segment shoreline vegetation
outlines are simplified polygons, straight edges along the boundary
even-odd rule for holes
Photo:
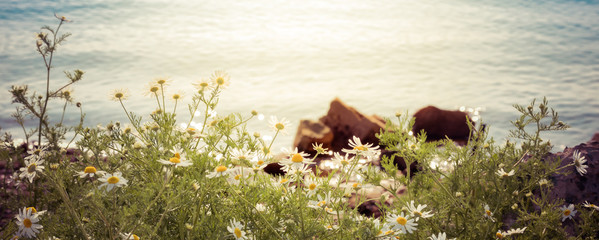
[[[3,135],[0,150],[2,173],[0,239],[351,239],[567,239],[593,239],[599,237],[597,195],[565,196],[556,190],[590,185],[587,179],[596,180],[595,156],[599,156],[599,141],[564,150],[562,154],[550,154],[551,143],[541,138],[542,132],[568,129],[544,97],[538,104],[535,99],[528,105],[513,105],[521,116],[514,120],[509,142],[498,142],[489,138],[481,126],[468,125],[471,136],[462,147],[447,138],[428,142],[426,134],[413,134],[414,120],[406,113],[382,120],[382,127],[371,140],[353,134],[345,136],[335,147],[318,144],[285,150],[280,156],[270,150],[277,136],[288,133],[293,125],[284,118],[271,117],[268,122],[274,137],[268,141],[246,127],[246,123],[260,116],[259,112],[237,113],[224,116],[217,113],[220,93],[231,84],[231,78],[225,71],[218,71],[194,84],[196,93],[190,96],[169,92],[172,79],[156,79],[145,87],[147,97],[157,105],[152,113],[136,113],[127,108],[128,89],[115,89],[110,98],[122,107],[129,123],[112,122],[96,127],[83,127],[85,116],[80,103],[74,102],[71,87],[83,78],[84,71],[64,72],[69,82],[57,88],[49,75],[57,49],[71,34],[59,34],[62,26],[71,20],[57,15],[57,28],[43,27],[35,43],[47,71],[45,93],[28,92],[28,86],[14,86],[10,91],[17,109],[13,115],[25,132],[26,144],[16,145],[8,132]],[[80,108],[80,124],[66,127],[63,122],[66,107]],[[188,121],[176,122],[175,111],[187,106],[190,115]],[[61,119],[49,119],[47,108],[63,108]],[[281,171],[275,174],[266,169],[272,163],[278,163]],[[25,121],[36,121],[37,128],[26,129]],[[322,168],[321,159],[326,159],[327,169]],[[66,133],[74,133],[74,138],[65,139]],[[192,100],[186,106],[184,97]]]

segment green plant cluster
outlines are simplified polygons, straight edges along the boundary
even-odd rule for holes
[[[110,97],[122,107],[130,123],[113,122],[95,127],[83,127],[83,111],[79,125],[73,128],[63,126],[62,119],[53,125],[47,114],[48,102],[56,97],[64,100],[63,111],[74,101],[68,86],[82,79],[83,72],[79,70],[66,74],[70,82],[54,91],[50,90],[51,61],[56,48],[68,35],[57,36],[61,25],[69,21],[63,17],[57,17],[60,21],[58,28],[43,27],[50,34],[40,33],[36,44],[48,70],[45,95],[29,93],[26,86],[11,89],[17,108],[16,119],[23,127],[27,141],[37,133],[38,141],[31,145],[14,145],[9,134],[4,135],[0,152],[2,162],[14,175],[3,180],[1,207],[14,213],[0,228],[0,238],[69,239],[458,239],[563,239],[567,238],[592,239],[597,237],[597,207],[591,203],[566,206],[563,200],[547,197],[552,185],[549,179],[555,174],[584,174],[584,157],[562,166],[560,161],[544,161],[552,145],[541,139],[541,132],[567,129],[545,99],[538,107],[534,101],[528,106],[514,106],[523,116],[514,122],[516,130],[511,133],[518,141],[498,145],[481,129],[473,129],[471,141],[465,146],[456,146],[452,141],[427,142],[425,134],[410,133],[414,121],[405,114],[397,114],[397,120],[389,120],[378,136],[381,144],[392,155],[383,155],[379,167],[374,164],[381,156],[381,149],[357,138],[348,139],[348,149],[333,153],[315,144],[316,156],[310,156],[293,148],[277,156],[270,150],[278,134],[285,134],[291,125],[284,119],[271,118],[269,123],[274,134],[274,139],[265,142],[260,133],[249,133],[245,124],[260,115],[256,112],[221,116],[216,112],[220,94],[229,85],[230,76],[218,70],[209,78],[199,81],[188,105],[189,121],[178,122],[175,112],[184,96],[180,93],[169,94],[170,79],[158,79],[147,85],[147,94],[156,104],[156,110],[148,115],[130,112],[125,105],[130,93],[121,89],[115,90]],[[362,216],[355,206],[373,202],[382,215],[378,218]],[[265,174],[264,167],[273,162],[281,163],[286,173],[278,175]],[[405,173],[396,168],[398,160],[408,166],[417,163],[417,173],[407,167]],[[381,187],[386,192],[377,198],[369,198],[368,190]],[[25,128],[27,117],[33,118],[39,126],[31,130]],[[323,172],[316,162],[318,157],[332,166]],[[65,145],[65,134],[73,130],[76,137]]]

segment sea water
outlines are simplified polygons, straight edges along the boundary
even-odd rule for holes
[[[210,76],[214,70],[224,70],[231,76],[230,85],[222,94],[216,111],[220,116],[237,111],[248,117],[253,109],[261,113],[267,118],[249,121],[248,130],[268,137],[274,134],[268,127],[268,116],[286,117],[291,123],[288,135],[277,137],[276,148],[291,146],[300,119],[316,119],[327,113],[330,101],[336,97],[365,114],[392,118],[397,111],[411,114],[424,106],[433,105],[446,109],[481,108],[481,121],[488,124],[489,135],[499,142],[504,142],[512,126],[509,122],[519,117],[512,104],[524,105],[546,96],[563,121],[572,126],[568,131],[543,136],[560,148],[587,141],[599,127],[599,2],[584,1],[390,0],[371,1],[347,0],[162,1],[158,0],[134,1],[95,0],[85,1],[15,1],[0,1],[0,90],[0,127],[22,137],[21,129],[10,116],[14,110],[9,93],[10,86],[28,84],[34,91],[45,92],[45,71],[42,59],[36,52],[34,34],[44,25],[55,27],[59,21],[53,15],[64,16],[73,21],[62,26],[61,31],[74,34],[56,51],[51,85],[54,89],[67,82],[62,71],[78,69],[85,71],[84,79],[73,87],[75,101],[81,102],[87,127],[119,120],[124,123],[128,121],[119,103],[111,101],[109,95],[112,89],[128,89],[132,96],[124,103],[129,110],[145,116],[157,108],[154,99],[143,95],[146,84],[158,78],[170,78],[169,93],[183,91],[188,104],[193,93],[191,83]],[[68,124],[76,124],[79,118],[78,109],[69,105],[65,118]],[[63,104],[57,101],[50,104],[52,121],[58,121]],[[189,119],[187,108],[179,104],[178,115],[183,122]],[[174,106],[173,102],[167,102],[168,109]]]

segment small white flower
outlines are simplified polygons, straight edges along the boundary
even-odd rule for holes
[[[334,152],[334,157],[332,160],[333,162],[342,167],[344,167],[350,165],[356,159],[353,157],[348,157],[348,153],[345,154],[345,156],[343,156],[337,152]]]
[[[175,168],[180,167],[186,167],[194,164],[192,162],[186,159],[186,155],[182,149],[175,148],[171,151],[173,155],[167,160],[158,160],[158,162],[159,162],[166,165],[173,165]]]
[[[91,166],[87,166],[82,172],[78,172],[75,176],[79,176],[81,178],[92,178],[97,175],[100,176],[101,176],[107,173],[104,171],[98,171],[95,167]]]
[[[118,187],[127,186],[127,184],[128,180],[122,177],[122,173],[120,172],[116,172],[113,174],[106,174],[99,179],[98,180],[104,183],[99,186],[99,188],[106,187],[107,192],[111,191],[114,187]]]
[[[572,219],[572,217],[578,212],[574,209],[574,205],[572,204],[571,204],[570,205],[566,207],[565,205],[561,207],[560,207],[562,215],[562,222],[563,222],[567,219]]]
[[[420,217],[424,218],[428,218],[433,216],[434,215],[430,213],[433,211],[429,211],[423,212],[423,209],[426,208],[427,205],[423,205],[419,204],[416,208],[414,203],[413,199],[407,207],[412,217],[415,217],[415,220],[418,221]]]
[[[320,184],[316,178],[310,177],[306,179],[306,180],[304,183],[305,187],[304,189],[306,193],[306,196],[310,197],[314,195],[317,191],[320,185]]]
[[[511,171],[507,172],[506,173],[502,167],[501,169],[500,169],[495,173],[500,177],[506,177],[513,176],[515,173],[513,169]]]
[[[484,208],[485,212],[483,216],[489,219],[493,222],[495,222],[495,219],[493,218],[493,214],[490,210],[489,206],[486,204],[485,203]]]
[[[586,200],[583,204],[583,206],[589,208],[593,208],[595,210],[599,210],[599,206],[598,206],[594,204],[592,204],[587,201]]]
[[[27,160],[25,160],[25,163],[26,167],[19,168],[21,172],[19,176],[21,179],[28,178],[30,183],[31,183],[39,171],[40,175],[45,167],[41,165],[44,163],[44,160],[40,159],[36,157],[37,158],[31,158]]]
[[[278,120],[276,116],[271,116],[269,123],[270,124],[272,129],[276,132],[280,132],[284,135],[288,134],[287,133],[287,127],[288,129],[290,125],[289,121],[284,118],[281,118],[281,120]]]
[[[324,229],[331,230],[335,230],[339,229],[339,226],[338,225],[334,225],[328,224],[324,226],[326,228]]]
[[[387,216],[386,220],[387,220],[389,224],[391,224],[393,230],[403,233],[412,233],[415,229],[416,231],[416,226],[418,225],[415,221],[415,219],[410,219],[409,215],[405,215],[402,211],[400,214],[391,214]]]
[[[219,177],[227,175],[229,171],[227,167],[223,165],[220,165],[216,167],[215,170],[207,175],[208,178],[212,178]]]
[[[576,169],[578,173],[582,176],[587,173],[587,170],[588,166],[583,164],[587,163],[585,162],[587,161],[585,157],[577,150],[573,152],[573,162]]]
[[[138,240],[141,238],[135,234],[129,233],[121,233],[119,234],[122,240]]]
[[[430,240],[445,240],[447,239],[446,234],[444,231],[443,233],[439,233],[436,237],[434,234],[429,237]],[[455,240],[455,238],[452,239]],[[452,240],[451,238],[450,240]]]
[[[284,149],[288,156],[289,157],[283,160],[279,162],[281,163],[279,164],[283,165],[283,170],[287,172],[292,168],[301,168],[306,164],[313,164],[312,159],[307,158],[309,155],[303,152],[298,152],[298,148],[297,147],[292,151],[290,151],[286,149]]]
[[[227,226],[227,230],[231,233],[236,240],[243,239],[247,239],[247,237],[245,231],[242,230],[243,228],[242,224],[234,219],[231,221],[229,226]]]
[[[349,146],[353,148],[351,149],[342,149],[343,152],[354,154],[358,156],[362,156],[367,158],[369,159],[377,156],[381,154],[380,153],[379,146],[372,147],[374,146],[370,143],[366,144],[362,144],[360,139],[358,137],[354,136],[349,141]]]
[[[248,161],[252,159],[252,155],[251,151],[246,150],[242,149],[234,149],[232,150],[231,151],[231,155],[234,160],[241,161]]]
[[[17,220],[17,224],[19,228],[17,234],[17,235],[22,236],[29,238],[35,238],[37,233],[44,227],[37,223],[39,219],[37,214],[32,214],[33,209],[24,207],[23,209],[19,209],[19,214],[15,217]]]
[[[527,227],[522,228],[512,229],[511,229],[506,232],[505,235],[506,236],[512,235],[515,234],[521,234],[525,232],[523,231],[525,231]]]

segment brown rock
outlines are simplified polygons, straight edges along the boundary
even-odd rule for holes
[[[344,148],[348,148],[348,141],[354,136],[360,138],[362,143],[371,143],[375,145],[379,145],[379,141],[375,134],[380,132],[380,129],[385,128],[385,121],[381,118],[375,115],[371,116],[367,116],[362,114],[355,109],[345,104],[336,97],[330,104],[330,108],[326,116],[320,118],[320,121],[330,128],[333,132],[334,138],[331,144],[331,151],[339,151]]]
[[[323,123],[318,121],[310,120],[301,120],[295,138],[294,142],[294,146],[298,148],[298,151],[302,151],[309,154],[313,154],[317,153],[313,150],[312,143],[322,144],[323,148],[331,148],[331,144],[333,140],[334,135],[330,128]]]
[[[579,174],[574,166],[567,168],[566,170],[571,172],[567,175],[553,175],[552,180],[554,187],[551,192],[550,196],[554,198],[560,198],[564,199],[566,203],[578,204],[587,201],[596,204],[599,202],[599,142],[593,138],[591,141],[577,145],[573,148],[567,148],[563,151],[552,155],[548,157],[549,160],[558,158],[562,158],[561,166],[567,165],[573,161],[573,155],[574,151],[579,151],[581,155],[587,160],[585,164],[588,166],[586,174],[582,175]]]
[[[472,122],[468,114],[464,112],[443,110],[433,106],[429,106],[419,110],[414,114],[415,122],[412,130],[415,135],[419,134],[423,129],[426,134],[428,141],[433,141],[445,139],[447,137],[455,141],[464,142],[468,140],[470,135],[470,130],[468,125],[468,121]]]

